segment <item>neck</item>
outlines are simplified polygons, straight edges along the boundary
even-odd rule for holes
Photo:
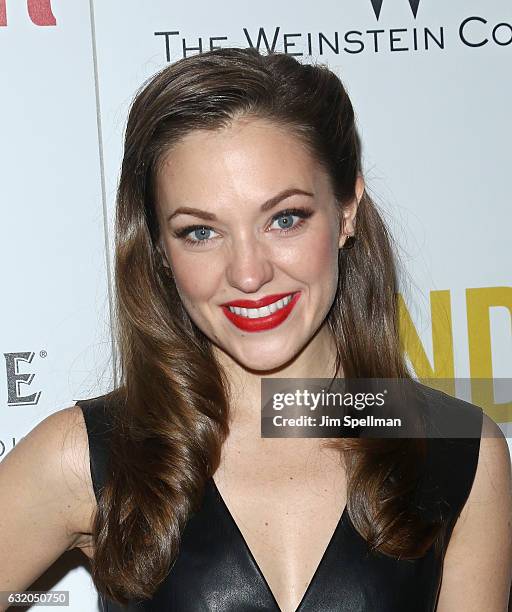
[[[240,435],[249,440],[259,440],[261,436],[261,382],[263,378],[333,378],[335,374],[336,345],[328,328],[324,325],[309,343],[300,352],[293,360],[278,368],[265,371],[256,371],[247,369],[224,352],[214,346],[214,352],[219,362],[226,372],[230,387],[230,437]],[[338,378],[343,376],[343,371],[336,374]]]

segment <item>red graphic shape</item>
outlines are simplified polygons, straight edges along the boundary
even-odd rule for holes
[[[51,6],[51,0],[27,0],[27,8],[30,19],[36,26],[56,26],[56,20],[53,14]],[[0,27],[7,26],[6,0],[0,0]]]
[[[31,20],[35,25],[42,26],[52,26],[56,25],[56,20],[52,12],[51,5],[51,0],[27,0],[27,6],[29,15]]]

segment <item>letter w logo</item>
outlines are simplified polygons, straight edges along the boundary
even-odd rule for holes
[[[27,0],[27,8],[29,17],[34,24],[38,26],[52,26],[56,25],[56,20],[52,12],[51,5],[51,0]],[[0,26],[7,26],[6,0],[0,0]]]
[[[377,20],[379,19],[382,6],[384,0],[370,0]],[[420,0],[408,0],[414,17],[415,19],[416,17],[419,6]]]

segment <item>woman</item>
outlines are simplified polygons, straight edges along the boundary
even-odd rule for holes
[[[460,409],[479,429],[472,439],[373,439],[261,438],[261,378],[411,378],[399,345],[394,254],[386,227],[365,190],[352,105],[339,79],[325,67],[304,65],[284,54],[261,55],[254,49],[223,49],[184,59],[160,71],[137,95],[129,114],[117,201],[116,234],[116,313],[121,383],[113,392],[56,413],[35,428],[3,462],[0,478],[4,512],[1,537],[12,548],[15,564],[0,561],[1,588],[24,589],[65,549],[79,547],[91,558],[92,574],[105,610],[130,609],[192,611],[432,611],[505,611],[512,576],[510,466],[507,444],[498,427],[475,406],[423,387],[430,408],[450,413]],[[27,484],[20,500],[13,503],[9,493],[20,478]],[[32,479],[36,458],[46,457]]]

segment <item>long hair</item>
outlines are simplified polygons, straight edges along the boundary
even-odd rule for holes
[[[216,130],[230,125],[237,117],[250,116],[270,120],[297,136],[328,173],[340,212],[355,196],[356,177],[361,171],[361,152],[352,105],[341,80],[325,66],[304,64],[283,53],[263,55],[253,48],[224,48],[182,59],[158,72],[140,88],[131,106],[126,129],[122,166],[117,193],[115,229],[115,331],[120,379],[116,389],[107,396],[113,422],[109,469],[94,518],[92,576],[98,591],[123,604],[133,598],[150,598],[164,579],[178,553],[181,533],[191,513],[200,507],[206,482],[219,465],[222,444],[228,435],[229,387],[226,374],[215,359],[209,339],[191,321],[157,247],[160,235],[155,205],[156,182],[160,164],[171,147],[192,130]],[[335,299],[326,320],[336,344],[336,368],[347,378],[411,378],[403,357],[398,330],[397,261],[392,239],[375,204],[365,190],[357,209],[356,244],[351,250],[339,249],[339,279]],[[425,458],[425,439],[360,439],[331,440],[329,445],[345,455],[347,470],[347,507],[352,523],[374,551],[403,558],[419,558],[442,536],[442,522],[426,522],[416,513],[413,501]]]

